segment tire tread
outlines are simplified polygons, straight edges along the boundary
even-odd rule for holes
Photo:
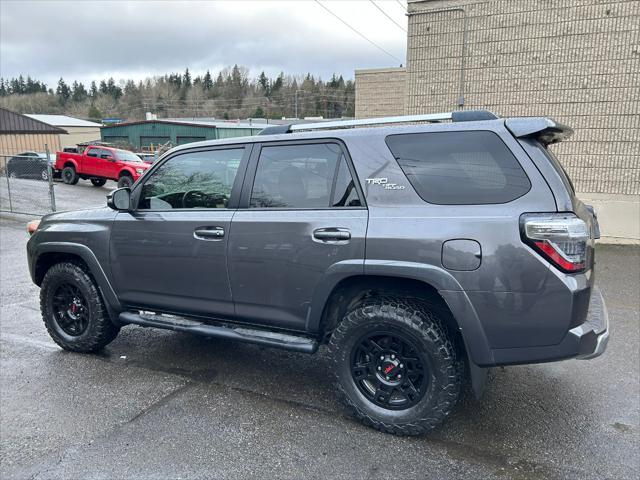
[[[40,305],[42,316],[46,329],[53,340],[62,348],[70,351],[86,353],[99,351],[115,339],[121,329],[112,323],[98,287],[84,264],[80,262],[67,261],[52,265],[44,276],[40,293]],[[69,341],[59,336],[48,320],[49,315],[47,303],[48,287],[55,275],[71,275],[79,285],[84,283],[90,291],[90,298],[86,298],[86,302],[94,302],[94,309],[95,315],[89,320],[91,325],[87,328],[91,328],[90,334],[81,339]]]
[[[368,297],[348,312],[332,334],[328,347],[334,366],[336,388],[338,397],[352,415],[366,425],[383,432],[404,436],[425,434],[441,424],[454,408],[460,395],[464,376],[464,364],[443,323],[444,316],[451,314],[437,304],[422,299],[387,296]],[[436,397],[435,405],[427,415],[409,423],[393,423],[382,421],[373,417],[358,405],[345,390],[339,378],[339,352],[342,342],[349,336],[349,331],[363,322],[372,320],[380,315],[404,324],[428,337],[436,349],[440,366],[440,371],[447,380],[446,384],[438,391],[434,393]]]

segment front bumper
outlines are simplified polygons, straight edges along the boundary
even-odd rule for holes
[[[595,287],[591,296],[587,319],[583,324],[570,330],[569,333],[578,339],[580,346],[580,351],[577,359],[589,359],[597,357],[604,353],[608,343],[609,337],[609,320],[608,311],[601,293],[597,287]]]
[[[586,319],[583,323],[571,329],[560,343],[555,345],[501,349],[492,349],[495,365],[505,365],[526,364],[548,362],[571,358],[588,359],[598,357],[605,351],[609,338],[609,321],[608,312],[600,290],[595,285],[592,289]]]

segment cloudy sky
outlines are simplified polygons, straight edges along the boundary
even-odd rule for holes
[[[358,0],[267,0],[153,1],[149,0],[73,1],[43,0],[0,0],[0,77],[30,75],[53,86],[61,76],[70,81],[78,79],[85,82],[106,77],[140,79],[171,71],[183,71],[187,66],[195,75],[208,69],[215,71],[236,63],[248,67],[254,76],[263,70],[274,76],[281,71],[293,74],[312,73],[327,78],[334,72],[352,79],[354,68],[397,66],[404,62],[406,47],[406,0]],[[326,10],[321,5],[382,48],[387,54],[364,39]],[[392,18],[387,18],[375,5]]]

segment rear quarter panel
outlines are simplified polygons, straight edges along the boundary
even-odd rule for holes
[[[548,264],[521,242],[519,228],[520,214],[527,212],[557,211],[554,198],[545,180],[518,143],[500,121],[474,122],[473,127],[463,123],[410,127],[385,128],[385,135],[371,129],[364,135],[343,138],[354,160],[354,164],[363,187],[370,211],[366,248],[365,273],[373,273],[372,265],[386,264],[391,272],[395,265],[409,262],[431,266],[454,278],[457,284],[433,285],[451,305],[468,299],[479,322],[490,348],[557,344],[567,332],[571,304],[566,302],[566,289],[563,282],[550,273]],[[498,134],[516,156],[531,181],[532,187],[525,195],[509,203],[494,205],[439,205],[427,203],[417,195],[385,143],[386,135],[450,130],[489,130]],[[442,264],[442,243],[452,239],[471,239],[480,243],[482,251],[481,265],[474,271],[446,270]],[[388,190],[374,184],[367,184],[366,178],[381,178],[406,188],[399,190]]]
[[[62,170],[67,163],[72,163],[78,172],[80,171],[83,165],[83,155],[79,154],[63,152],[57,152],[56,157],[55,168],[58,170]]]

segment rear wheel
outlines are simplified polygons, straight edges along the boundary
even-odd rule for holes
[[[432,430],[448,416],[458,400],[463,380],[463,362],[443,324],[443,317],[447,314],[439,305],[422,300],[397,297],[375,297],[364,301],[348,313],[333,333],[329,346],[332,358],[338,396],[356,418],[367,425],[385,432],[403,435],[419,435]]]
[[[41,171],[41,179],[44,181],[48,181],[49,179],[49,174],[47,169],[45,169]]]
[[[17,178],[17,173],[13,170],[9,171],[9,174],[8,174],[10,178]]]
[[[97,178],[93,178],[90,180],[93,186],[97,187],[101,187],[105,185],[106,181],[106,179]]]
[[[115,326],[111,321],[99,291],[92,278],[80,264],[69,262],[53,265],[46,273],[41,286],[40,301],[42,316],[46,327],[52,339],[64,349],[77,352],[94,352],[101,349],[115,339],[119,331],[119,327]]]
[[[118,180],[117,184],[119,188],[127,187],[131,187],[133,183],[133,178],[128,174],[122,174]]]
[[[74,185],[78,183],[79,177],[74,166],[65,166],[62,171],[62,179],[64,183],[70,185]]]

